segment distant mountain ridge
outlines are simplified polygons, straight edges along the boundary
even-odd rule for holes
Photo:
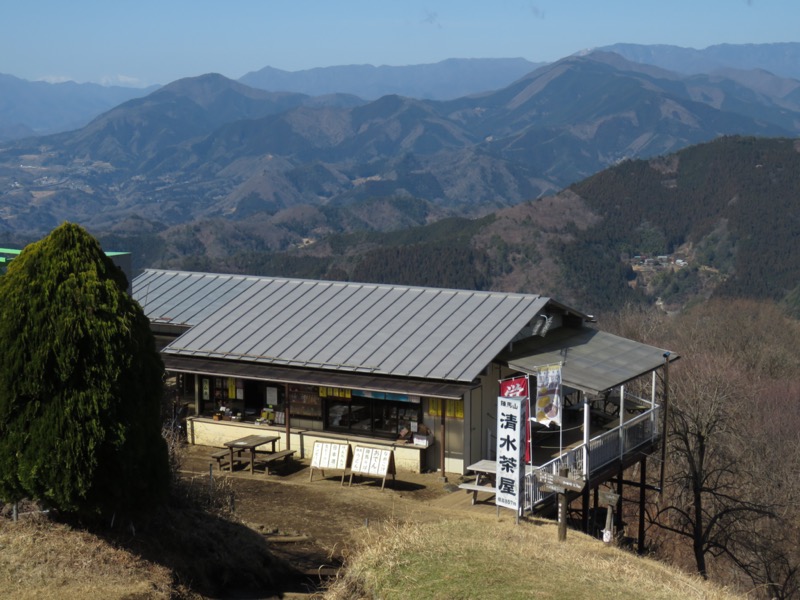
[[[448,215],[477,216],[553,192],[625,159],[659,155],[724,135],[793,136],[800,132],[800,112],[790,94],[777,98],[725,77],[682,76],[605,53],[565,59],[534,71],[501,90],[447,101],[426,101],[393,95],[369,103],[350,96],[310,97],[302,94],[264,92],[214,74],[177,81],[143,98],[131,100],[102,115],[81,130],[8,145],[0,153],[0,186],[4,207],[0,225],[15,231],[42,231],[67,218],[107,232],[135,216],[161,229],[206,219],[259,220],[283,231],[270,243],[283,244],[367,225],[373,218],[354,214],[376,202],[420,201],[415,218],[431,221]],[[388,208],[379,227],[386,230],[408,221]]]
[[[31,82],[8,75],[0,74],[0,142],[25,137],[31,135],[41,135],[83,127],[94,117],[129,99],[144,96],[155,90],[157,86],[142,89],[117,86],[102,86],[97,84],[68,82],[54,84],[43,82]]]
[[[495,90],[506,86],[515,80],[545,64],[531,62],[523,58],[473,59],[458,59],[454,58],[431,64],[400,66],[349,65],[318,68],[291,72],[269,67],[244,74],[239,81],[253,87],[273,91],[287,91],[303,93],[313,96],[335,93],[347,93],[369,100],[393,94],[421,99],[444,100]]]
[[[327,67],[290,72],[268,67],[246,74],[239,81],[253,87],[270,91],[300,93],[311,96],[338,94],[357,96],[365,100],[375,100],[381,96],[393,94],[421,99],[448,100],[501,89],[534,70],[545,65],[520,58],[500,59],[448,59],[437,63],[405,66],[352,65]],[[159,86],[144,89],[102,86],[93,84],[31,82],[0,73],[0,142],[80,128],[103,112],[129,99],[146,95]],[[754,86],[762,71],[767,71],[775,78],[800,80],[800,43],[720,45],[700,50],[670,46],[650,46],[630,44],[617,44],[599,49],[617,53],[630,61],[654,65],[682,74],[718,74],[724,71],[739,70],[738,79]]]
[[[752,70],[764,70],[778,76],[800,80],[800,43],[796,42],[749,44],[725,44],[713,45],[703,49],[697,49],[668,45],[648,45],[619,43],[595,49],[616,53],[631,61],[653,65],[682,74],[711,74],[723,69]]]

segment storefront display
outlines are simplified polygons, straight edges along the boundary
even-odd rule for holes
[[[322,418],[322,401],[320,397],[318,386],[291,385],[289,389],[290,415],[298,417],[320,419]]]

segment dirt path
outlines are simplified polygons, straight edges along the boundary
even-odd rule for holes
[[[312,572],[325,567],[339,567],[342,555],[355,534],[363,533],[363,526],[375,527],[389,521],[429,522],[460,514],[471,517],[494,516],[494,506],[471,506],[467,493],[457,489],[457,481],[441,482],[438,474],[399,473],[396,481],[387,480],[386,488],[382,491],[379,479],[355,478],[350,488],[347,479],[342,487],[340,472],[326,472],[326,479],[315,470],[313,482],[309,482],[309,460],[300,460],[284,473],[265,475],[263,471],[251,475],[247,468],[221,473],[214,464],[214,478],[223,477],[234,492],[236,516],[252,528],[265,534],[276,554],[286,559],[301,570]],[[187,446],[182,472],[188,477],[194,477],[199,486],[208,481],[210,454],[217,449],[200,446]]]

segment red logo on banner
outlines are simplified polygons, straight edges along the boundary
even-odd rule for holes
[[[522,376],[500,382],[500,395],[504,397],[528,397],[528,380],[527,376]]]

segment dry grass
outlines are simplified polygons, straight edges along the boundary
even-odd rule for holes
[[[263,535],[238,522],[227,510],[232,491],[226,478],[215,478],[211,498],[208,483],[181,482],[175,485],[170,505],[155,510],[145,522],[119,524],[112,528],[97,524],[88,529],[51,519],[46,514],[33,512],[35,505],[27,505],[17,522],[10,520],[10,507],[0,505],[0,598],[26,599],[30,598],[143,600],[166,598],[202,599],[228,594],[253,597],[278,594],[297,577],[293,568],[273,555]]]
[[[570,530],[566,543],[558,543],[556,525],[539,522],[524,522],[517,526],[510,522],[453,520],[432,524],[388,525],[383,530],[369,529],[361,532],[361,540],[348,561],[346,570],[324,596],[329,600],[350,600],[354,598],[380,598],[384,600],[412,598],[446,599],[489,598],[593,599],[598,598],[668,600],[687,598],[726,600],[737,597],[718,587],[657,562],[637,557]]]
[[[104,598],[148,599],[171,598],[172,576],[169,568],[145,560],[130,551],[113,546],[98,536],[41,518],[25,517],[16,522],[0,518],[0,598],[39,599],[46,598],[73,599]]]

